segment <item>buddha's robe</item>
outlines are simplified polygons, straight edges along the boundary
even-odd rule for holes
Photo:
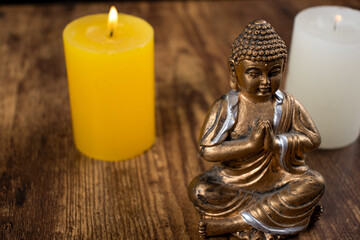
[[[189,184],[189,196],[197,209],[204,217],[217,218],[225,218],[240,214],[249,225],[264,232],[279,235],[295,234],[307,227],[311,216],[324,190],[325,185],[322,176],[305,165],[305,152],[313,150],[319,146],[320,140],[319,134],[313,122],[302,105],[289,94],[278,90],[275,94],[276,102],[273,123],[273,129],[282,146],[280,152],[267,151],[263,150],[242,158],[225,161],[216,164],[208,171],[198,176]],[[215,102],[211,107],[203,126],[200,138],[200,152],[205,148],[220,144],[224,141],[231,141],[231,133],[237,123],[237,117],[239,109],[238,91],[232,90]]]

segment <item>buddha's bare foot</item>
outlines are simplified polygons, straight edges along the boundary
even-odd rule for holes
[[[201,238],[206,238],[206,233],[207,225],[205,221],[204,223],[201,219],[198,225],[198,229],[200,237]]]
[[[241,215],[236,215],[236,216],[224,219],[219,219],[203,218],[199,223],[199,231],[200,237],[204,238],[210,236],[214,236],[221,235],[238,232],[247,229],[251,229],[250,225],[246,223]]]
[[[236,233],[232,234],[236,239],[243,240],[277,240],[281,239],[281,237],[276,235],[273,235],[269,233],[265,233],[257,229],[253,228],[252,229],[248,229],[240,231]]]
[[[318,206],[317,204],[312,215],[310,219],[309,226],[309,227],[313,225],[315,222],[319,220],[323,212],[323,208],[322,206],[318,204]]]

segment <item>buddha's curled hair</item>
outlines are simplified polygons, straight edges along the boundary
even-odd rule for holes
[[[264,20],[256,20],[249,23],[245,28],[234,41],[231,48],[230,57],[229,61],[232,61],[237,66],[241,61],[245,59],[253,61],[261,62],[268,62],[273,61],[279,59],[284,59],[285,62],[287,58],[287,52],[285,43],[275,31],[273,27],[268,23]]]

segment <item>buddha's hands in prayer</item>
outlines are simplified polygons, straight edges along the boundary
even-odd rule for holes
[[[258,119],[258,120],[254,122],[252,130],[250,134],[250,140],[254,145],[254,150],[258,150],[263,149],[267,151],[277,151],[279,147],[279,144],[272,127],[270,121],[262,119]]]
[[[253,147],[253,149],[255,152],[262,149],[264,147],[266,132],[267,134],[267,129],[269,126],[270,122],[266,120],[262,119],[257,119],[253,124],[252,130],[251,130],[249,138],[250,142]]]
[[[266,130],[266,132],[264,142],[264,150],[269,151],[273,151],[278,152],[280,148],[280,144],[278,138],[277,138],[271,125],[269,121],[268,127],[267,125]]]

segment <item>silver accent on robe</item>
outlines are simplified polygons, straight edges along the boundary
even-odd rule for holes
[[[241,214],[243,218],[248,224],[257,229],[260,229],[261,231],[273,234],[284,235],[289,235],[297,233],[303,230],[307,227],[307,225],[303,226],[294,227],[282,228],[271,227],[261,222],[255,218],[249,213],[245,211],[241,213]]]
[[[223,139],[227,137],[227,133],[234,125],[237,117],[238,112],[238,108],[237,106],[239,101],[238,96],[239,92],[235,90],[231,90],[226,96],[225,100],[227,101],[227,115],[222,127],[218,133],[215,137],[211,142],[211,144],[215,145],[225,140]]]
[[[283,93],[279,90],[278,89],[275,93],[276,102],[274,114],[274,131],[276,132],[279,126],[282,115],[282,106],[284,97]]]

